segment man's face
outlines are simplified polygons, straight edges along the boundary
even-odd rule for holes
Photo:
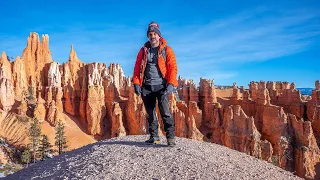
[[[153,45],[157,45],[159,43],[160,37],[157,33],[153,32],[149,32],[148,34],[149,42]]]

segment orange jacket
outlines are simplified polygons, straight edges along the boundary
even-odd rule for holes
[[[178,82],[176,77],[177,75],[177,69],[176,58],[172,49],[168,46],[166,41],[164,38],[160,38],[160,47],[158,53],[158,64],[160,71],[162,75],[167,81],[168,85],[169,83],[176,87],[178,86]],[[145,68],[147,64],[147,58],[148,50],[147,50],[150,46],[150,42],[146,42],[142,48],[140,50],[137,56],[136,61],[134,68],[133,76],[132,80],[133,84],[138,84],[142,86],[144,75]],[[161,54],[162,50],[165,46],[166,48],[166,63],[165,61]]]

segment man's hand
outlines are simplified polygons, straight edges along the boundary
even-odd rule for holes
[[[141,94],[141,89],[139,85],[138,84],[134,84],[134,90],[136,95],[140,96]]]
[[[170,93],[174,92],[174,86],[172,84],[168,84],[167,88],[166,89],[164,94],[167,95],[172,94]]]

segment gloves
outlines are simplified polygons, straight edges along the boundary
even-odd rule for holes
[[[170,93],[174,92],[174,86],[172,84],[168,84],[167,89],[166,87],[165,94],[167,95],[172,94]]]
[[[141,94],[141,89],[139,85],[138,84],[134,84],[134,90],[136,94],[136,95],[140,96]]]

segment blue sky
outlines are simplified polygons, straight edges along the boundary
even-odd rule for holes
[[[200,78],[214,79],[216,85],[230,85],[234,82],[247,88],[250,81],[282,81],[295,82],[298,87],[314,87],[314,82],[320,79],[320,0],[306,1],[287,0],[266,2],[254,0],[240,1],[236,0],[228,1],[204,1],[178,0],[173,2],[164,0],[160,1],[118,1],[114,0],[106,1],[99,0],[83,1],[59,1],[31,1],[4,0],[0,2],[1,12],[0,21],[2,25],[0,29],[0,51],[5,51],[10,57],[21,56],[30,32],[37,32],[40,36],[47,33],[50,38],[50,48],[53,59],[61,64],[68,60],[71,44],[73,44],[79,58],[84,62],[118,63],[122,66],[126,76],[132,76],[133,68],[137,53],[147,39],[146,34],[147,24],[153,20],[159,24],[162,35],[173,49],[176,55],[179,75],[186,79],[193,79],[197,84]]]

